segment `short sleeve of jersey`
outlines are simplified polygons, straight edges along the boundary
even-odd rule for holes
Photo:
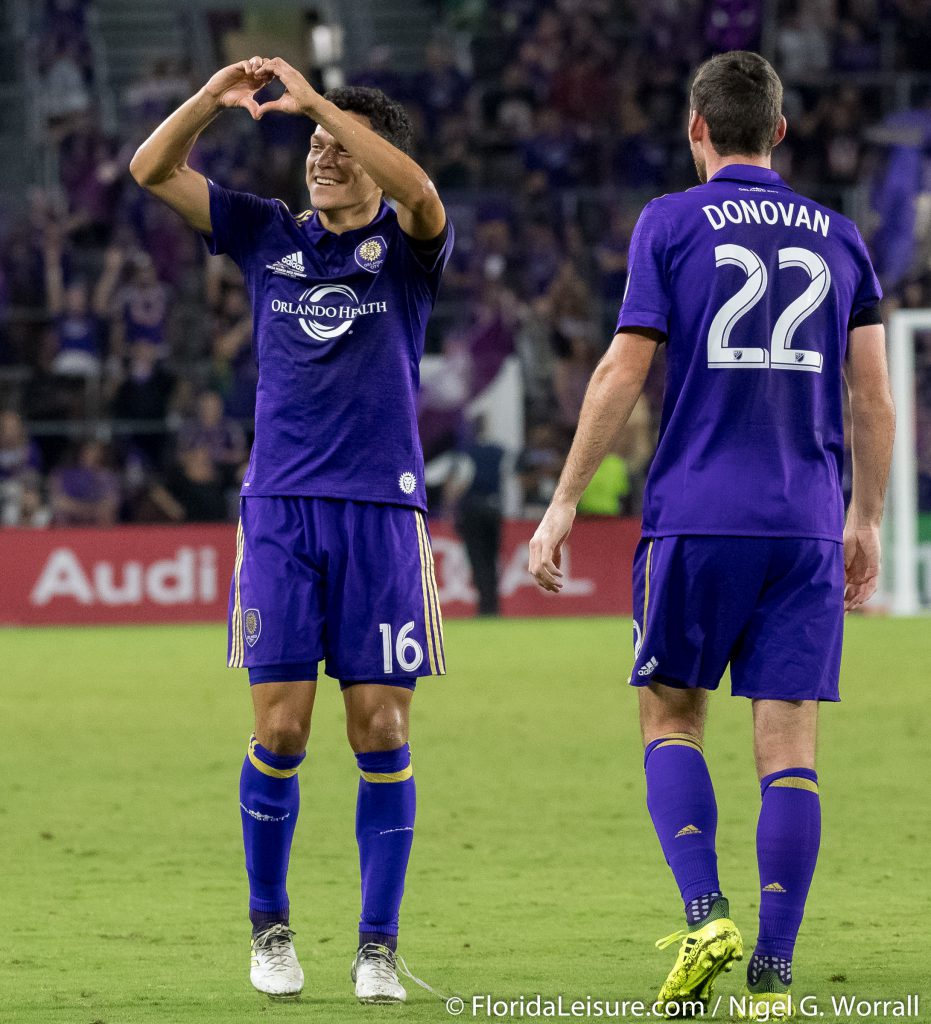
[[[643,327],[655,329],[668,334],[668,323],[671,303],[668,282],[671,235],[669,221],[655,200],[645,207],[634,230],[629,249],[627,282],[616,329]]]
[[[882,290],[874,270],[865,244],[859,231],[855,229],[856,260],[859,277],[854,294],[853,302],[850,312],[850,320],[856,318],[858,314],[879,304],[883,297]]]
[[[252,194],[227,189],[208,179],[212,233],[204,236],[211,254],[228,254],[241,268],[245,258],[253,251],[259,235],[278,213],[281,206],[278,200],[263,199]]]
[[[430,295],[435,299],[443,272],[453,250],[455,234],[452,222],[448,218],[441,234],[435,239],[423,241],[412,238],[399,229],[399,235],[404,241],[410,264],[417,272],[417,277],[425,284]]]

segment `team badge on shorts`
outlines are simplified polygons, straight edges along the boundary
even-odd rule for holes
[[[387,244],[382,236],[374,236],[360,243],[355,250],[354,257],[359,266],[370,273],[377,273],[381,268],[384,261],[384,256],[387,248]]]
[[[252,648],[259,638],[261,633],[261,617],[259,612],[256,608],[245,609],[243,620],[244,624],[244,637],[247,644]]]

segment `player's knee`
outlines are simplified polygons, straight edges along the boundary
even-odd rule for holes
[[[389,706],[380,706],[351,716],[347,722],[348,737],[352,749],[357,753],[393,750],[402,746],[408,739],[406,718],[401,709]]]
[[[307,744],[310,728],[310,721],[305,722],[299,717],[280,708],[273,713],[266,715],[261,722],[257,723],[256,734],[260,743],[275,754],[292,755],[303,753]]]

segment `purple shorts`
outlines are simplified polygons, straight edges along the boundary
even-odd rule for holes
[[[230,593],[228,666],[250,668],[250,683],[317,679],[317,662],[324,658],[326,674],[344,683],[379,682],[411,687],[418,676],[446,674],[442,624],[428,527],[421,511],[398,506],[316,497],[255,497],[241,498],[236,560]]]
[[[845,588],[843,546],[837,542],[800,538],[669,536],[639,541],[633,569],[635,663],[629,681],[638,687],[660,682],[673,687],[716,689],[729,663],[732,694],[750,698],[837,701],[843,632]]]

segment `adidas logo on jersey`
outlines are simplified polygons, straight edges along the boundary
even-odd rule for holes
[[[644,677],[650,675],[659,666],[656,657],[651,657],[649,661],[640,669],[637,671],[639,676]]]
[[[306,277],[303,260],[303,253],[299,251],[282,257],[274,263],[266,265],[266,268],[271,270],[274,273],[280,274],[294,278],[301,278]]]
[[[702,830],[691,824],[685,826],[675,834],[674,838],[677,838],[689,835],[697,835],[702,834]]]
[[[763,887],[762,891],[765,892],[782,893],[786,892],[785,888],[778,882],[773,882]]]

